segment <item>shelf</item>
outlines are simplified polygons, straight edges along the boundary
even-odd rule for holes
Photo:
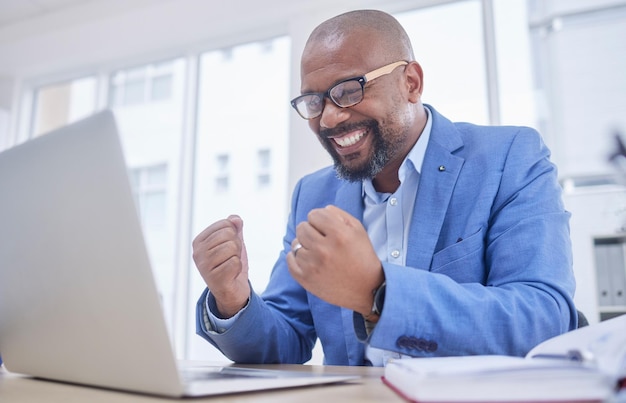
[[[598,311],[601,313],[626,313],[626,306],[599,306]]]

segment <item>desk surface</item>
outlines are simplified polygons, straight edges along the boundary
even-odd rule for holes
[[[270,403],[289,402],[332,402],[336,401],[347,402],[403,402],[398,396],[381,382],[383,368],[297,365],[267,365],[255,367],[304,371],[327,372],[337,374],[358,375],[359,379],[338,384],[305,387],[202,398],[194,398],[192,402],[266,402]],[[2,367],[0,371],[0,401],[15,403],[35,402],[62,403],[84,402],[99,403],[142,403],[172,401],[177,400],[85,387],[35,379],[10,373]]]

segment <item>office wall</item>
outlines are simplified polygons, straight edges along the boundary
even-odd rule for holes
[[[598,239],[620,239],[626,229],[626,194],[621,184],[626,178],[626,172],[619,172],[616,166],[609,164],[609,156],[617,150],[614,134],[626,135],[626,41],[626,3],[622,1],[553,0],[549,1],[533,1],[529,18],[529,28],[534,47],[535,79],[539,109],[538,127],[551,147],[565,188],[564,200],[567,209],[572,213],[571,228],[577,289],[575,302],[593,324],[608,314],[626,312],[626,305],[606,307],[599,303],[600,278],[607,269],[595,257]],[[616,265],[623,277],[624,268]]]

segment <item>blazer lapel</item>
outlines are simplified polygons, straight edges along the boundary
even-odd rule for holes
[[[452,194],[459,174],[464,162],[463,158],[453,154],[454,151],[462,147],[463,143],[458,132],[452,123],[429,107],[432,113],[433,121],[431,135],[422,168],[409,234],[407,256],[407,266],[428,270],[430,265]]]
[[[362,222],[363,218],[364,207],[362,193],[362,182],[349,182],[345,181],[343,185],[339,189],[336,194],[335,201],[336,206],[344,210]]]

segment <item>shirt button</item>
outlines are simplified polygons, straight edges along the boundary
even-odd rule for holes
[[[395,206],[397,205],[397,198],[393,197],[389,200],[390,205]]]
[[[391,252],[391,256],[394,258],[398,258],[400,255],[400,251],[398,250],[394,250]]]

